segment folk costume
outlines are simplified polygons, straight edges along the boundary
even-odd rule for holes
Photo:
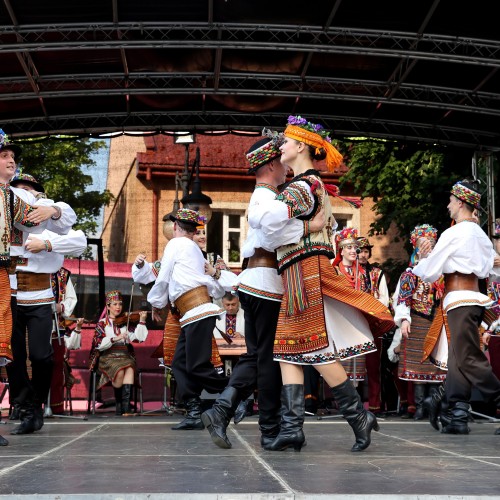
[[[211,363],[213,331],[216,317],[225,311],[211,301],[222,297],[225,292],[224,284],[229,292],[232,285],[231,278],[223,273],[235,277],[231,272],[217,270],[213,277],[205,274],[205,259],[199,246],[190,237],[180,236],[172,239],[167,243],[162,260],[160,272],[148,296],[148,301],[154,308],[163,309],[169,301],[178,311],[181,329],[172,363],[172,368],[177,384],[178,395],[183,399],[187,409],[187,418],[177,426],[175,430],[192,429],[203,429],[201,418],[201,404],[200,395],[203,389],[210,393],[222,392],[227,383],[227,378],[217,372]],[[189,226],[194,230],[199,223],[199,212],[187,209],[181,209],[172,217],[173,221]]]
[[[168,313],[164,328],[163,339],[150,356],[154,358],[161,358],[164,365],[168,367],[172,367],[172,362],[178,338],[181,330],[179,313],[175,308],[171,308]],[[161,260],[158,260],[153,263],[149,263],[145,260],[142,266],[138,267],[134,264],[132,267],[132,275],[134,282],[145,285],[150,284],[155,282],[161,268]],[[222,257],[214,253],[207,253],[202,250],[203,255],[209,263],[217,269],[222,271],[228,269]],[[215,332],[212,341],[212,353],[211,362],[217,370],[222,370],[223,364],[218,349]]]
[[[24,249],[23,256],[17,259],[17,316],[12,338],[14,361],[8,369],[11,389],[24,414],[21,425],[12,431],[13,434],[26,434],[39,430],[43,424],[42,405],[46,402],[51,384],[53,365],[53,350],[51,342],[53,328],[55,300],[50,276],[62,267],[65,255],[80,256],[87,246],[87,239],[82,231],[71,230],[64,236],[45,229],[38,237],[45,243],[45,250],[33,253]],[[28,354],[26,347],[26,331],[28,336],[29,357],[32,370],[31,381],[29,378],[26,365]]]
[[[377,414],[381,411],[381,388],[382,384],[381,379],[381,355],[383,347],[383,335],[374,335],[374,342],[378,351],[370,353],[365,356],[366,370],[368,381],[368,390],[369,410]],[[366,273],[367,281],[367,292],[388,308],[390,300],[386,276],[384,272],[381,268],[366,261],[366,264],[360,264]],[[373,246],[366,237],[360,236],[357,239],[358,248],[361,252],[364,248],[369,251],[369,258],[371,258],[371,250]]]
[[[90,353],[90,370],[99,369],[100,376],[95,389],[99,389],[109,383],[113,384],[119,372],[131,368],[136,374],[136,363],[132,342],[143,342],[147,339],[148,331],[145,322],[140,322],[136,325],[121,321],[117,318],[113,319],[106,313],[105,317],[100,319],[96,326]],[[116,415],[131,412],[130,401],[133,384],[124,384],[120,387],[114,387],[116,406]],[[114,290],[106,293],[106,304],[107,308],[112,302],[123,302],[120,291]],[[126,339],[115,340],[118,336],[126,334]]]
[[[396,289],[395,312],[395,323],[399,328],[404,321],[411,325],[411,331],[408,338],[402,337],[399,357],[398,374],[400,379],[414,383],[413,388],[414,399],[416,408],[414,416],[414,420],[421,420],[424,416],[424,398],[430,395],[430,384],[442,384],[446,378],[446,364],[448,353],[448,341],[442,319],[441,305],[444,289],[444,283],[441,275],[433,284],[425,282],[413,273],[412,267],[409,267],[401,276]],[[411,258],[413,263],[416,255],[418,240],[423,237],[437,241],[437,230],[430,225],[424,224],[415,227],[411,234],[410,240],[415,251]],[[432,325],[432,332],[436,332],[430,345],[429,333]]]
[[[348,227],[336,232],[334,237],[336,249],[336,257],[332,264],[337,274],[345,276],[350,286],[354,289],[368,293],[370,284],[368,274],[364,266],[359,263],[358,256],[351,265],[347,265],[344,261],[349,259],[344,259],[341,255],[342,249],[349,247],[355,247],[358,251],[358,231],[354,228]],[[345,370],[348,377],[356,384],[365,380],[366,374],[366,355],[352,358],[342,361]],[[373,353],[377,355],[376,349]],[[376,409],[380,410],[380,405]],[[373,341],[375,344],[375,337]]]
[[[249,216],[249,226],[262,231],[268,248],[277,250],[278,273],[282,275],[284,294],[279,316],[274,347],[274,359],[282,363],[318,365],[335,363],[339,360],[361,355],[374,349],[373,338],[369,332],[370,327],[387,331],[394,326],[389,310],[370,296],[350,287],[345,276],[335,274],[330,262],[334,255],[332,241],[334,220],[328,195],[318,172],[310,167],[313,158],[326,158],[327,169],[333,170],[340,165],[342,157],[329,140],[328,133],[319,126],[299,117],[290,116],[284,133],[285,141],[281,147],[282,159],[286,163],[289,155],[295,176],[264,210]],[[292,446],[299,452],[305,441],[303,427],[305,410],[303,384],[289,383],[283,385],[281,394],[282,408],[280,432],[274,441],[264,448],[271,450],[282,450]],[[360,398],[351,382],[346,379],[332,390],[341,412],[354,430],[357,439],[351,451],[363,451],[370,443],[372,429],[379,429],[375,416],[363,408]],[[296,243],[284,245],[280,238],[283,229],[291,218],[310,220],[320,209],[324,209],[326,224],[321,231],[305,235]],[[336,366],[335,371],[339,379],[339,372]]]
[[[283,286],[277,271],[276,252],[268,247],[260,229],[250,227],[242,251],[243,258],[248,261],[246,268],[239,276],[237,291],[245,319],[245,339],[247,350],[239,359],[233,370],[227,387],[210,410],[201,415],[214,443],[224,449],[232,446],[226,434],[226,430],[230,420],[235,414],[238,400],[244,400],[257,388],[259,412],[259,424],[262,446],[272,442],[279,432],[281,377],[278,364],[273,362],[273,350],[274,338],[283,292]],[[278,161],[280,154],[279,148],[280,136],[275,135],[258,140],[245,155],[250,165],[248,173],[259,175],[259,170],[274,160]],[[248,218],[253,217],[254,212],[266,207],[278,194],[277,188],[270,184],[257,182],[248,209]],[[303,234],[305,225],[302,221],[291,220],[281,235],[286,242],[298,241]],[[235,416],[235,423],[243,417]]]
[[[491,366],[480,347],[478,329],[484,313],[484,308],[492,304],[491,299],[480,292],[478,280],[487,278],[492,268],[495,255],[491,241],[472,217],[472,208],[479,208],[480,194],[472,183],[465,181],[459,181],[452,187],[449,208],[451,213],[470,213],[471,217],[461,219],[456,215],[456,223],[442,233],[434,249],[414,267],[413,273],[426,282],[433,283],[444,274],[445,294],[443,301],[444,321],[450,336],[448,363],[448,371],[445,387],[445,400],[449,403],[451,417],[441,432],[466,434],[470,431],[467,425],[471,390],[474,385],[485,397],[494,401],[500,408],[500,380],[493,374]],[[471,208],[467,211],[465,205],[457,206],[458,199]],[[438,405],[438,399],[434,398],[435,403],[431,410]],[[435,412],[431,411],[431,423]]]

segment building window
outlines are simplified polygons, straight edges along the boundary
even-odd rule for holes
[[[243,210],[226,210],[222,212],[214,210],[210,221],[207,228],[207,252],[212,252],[220,255],[228,266],[233,267],[241,267],[242,260],[241,253],[241,249],[243,242],[243,230],[245,222]]]

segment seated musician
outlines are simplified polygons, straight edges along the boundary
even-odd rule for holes
[[[147,311],[141,311],[139,315],[139,323],[132,323],[126,315],[122,314],[122,297],[119,291],[115,290],[106,293],[106,315],[98,323],[95,330],[90,356],[90,368],[94,369],[97,365],[97,360],[100,374],[100,378],[97,384],[97,390],[110,382],[114,389],[116,404],[116,416],[131,412],[130,400],[136,374],[136,363],[131,343],[135,341],[141,342],[145,341],[148,335],[146,324]]]
[[[240,305],[238,297],[228,292],[227,292],[221,300],[225,313],[220,315],[216,321],[214,332],[214,336],[216,339],[225,338],[233,339],[240,338],[244,338],[245,329],[244,318],[244,313]]]

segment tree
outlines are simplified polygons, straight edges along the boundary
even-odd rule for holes
[[[114,196],[107,190],[101,192],[93,190],[86,190],[93,182],[92,176],[85,174],[82,170],[82,166],[91,166],[97,163],[91,157],[107,144],[103,141],[96,141],[85,138],[77,139],[50,138],[42,141],[36,140],[30,140],[18,143],[22,148],[20,168],[23,172],[33,175],[43,186],[48,197],[56,201],[63,201],[69,204],[75,211],[77,215],[77,222],[73,228],[82,230],[88,235],[95,233],[97,226],[97,219],[102,208],[110,203]]]
[[[374,199],[375,204],[373,209],[376,215],[369,234],[385,233],[393,223],[398,231],[397,242],[401,237],[405,242],[405,247],[410,255],[411,251],[409,236],[416,225],[427,223],[433,225],[441,231],[450,226],[450,220],[446,209],[452,184],[457,180],[470,176],[473,151],[435,147],[423,148],[419,145],[392,142],[381,140],[353,140],[339,145],[349,170],[340,180],[341,188],[349,184],[353,186],[355,193],[364,198],[369,197]],[[396,278],[406,263],[390,261],[385,265],[392,269]]]

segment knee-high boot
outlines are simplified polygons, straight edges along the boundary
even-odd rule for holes
[[[282,387],[281,396],[282,412],[280,430],[278,436],[269,444],[263,445],[264,449],[274,451],[283,450],[293,445],[295,451],[300,451],[305,441],[305,437],[303,431],[303,427],[305,415],[305,410],[304,387],[302,384],[287,384]]]
[[[414,420],[423,420],[424,416],[424,404],[425,396],[426,384],[420,384],[414,383],[414,398],[416,409],[414,416]]]
[[[340,412],[352,428],[356,438],[356,443],[352,446],[351,451],[355,452],[362,451],[370,445],[371,439],[371,430],[379,431],[379,426],[377,420],[374,414],[364,409],[360,397],[351,381],[348,379],[340,385],[331,388],[334,397],[338,404]]]
[[[115,398],[115,415],[120,416],[122,415],[122,387],[117,388],[113,386]]]
[[[123,384],[122,389],[122,414],[131,413],[131,406],[130,402],[132,391],[133,384]]]
[[[443,384],[439,384],[438,386],[431,389],[429,397],[425,398],[423,405],[424,409],[428,411],[429,421],[433,428],[439,431],[439,426],[438,421],[441,410],[441,404],[445,393]]]
[[[228,385],[214,403],[211,409],[204,412],[201,416],[202,422],[208,430],[214,443],[221,448],[230,449],[232,445],[227,436],[226,431],[230,421],[234,413],[239,401],[238,390]]]

